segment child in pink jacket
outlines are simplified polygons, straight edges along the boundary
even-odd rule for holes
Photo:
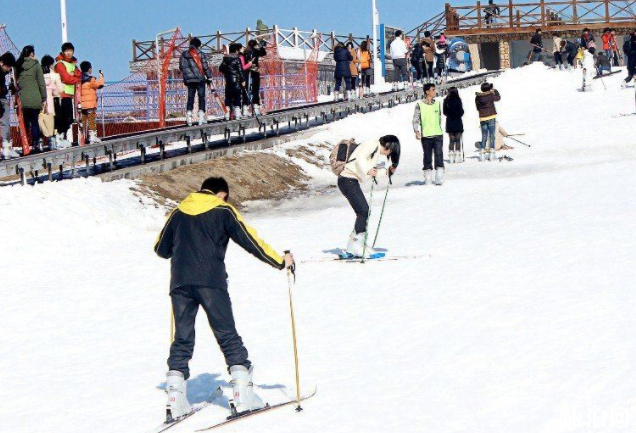
[[[64,85],[61,80],[60,76],[53,68],[55,61],[51,55],[44,55],[41,61],[41,64],[43,69],[47,95],[46,108],[46,113],[55,115],[60,108],[60,95],[64,90]],[[70,142],[66,141],[58,132],[58,124],[57,117],[55,117],[55,130],[54,134],[50,139],[51,150],[55,150],[59,148],[67,148],[71,146]]]

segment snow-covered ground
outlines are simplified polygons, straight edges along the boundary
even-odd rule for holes
[[[411,132],[412,104],[349,118],[323,127],[311,142],[394,133],[403,141],[402,162],[389,195],[379,243],[393,254],[422,254],[423,259],[358,265],[342,263],[299,264],[295,299],[302,387],[319,389],[300,415],[288,408],[239,422],[226,431],[309,432],[352,432],[521,433],[633,432],[636,427],[636,307],[634,254],[636,250],[636,156],[635,117],[616,116],[634,111],[634,89],[619,90],[621,76],[606,78],[607,92],[598,82],[596,92],[579,93],[580,77],[535,65],[505,73],[494,81],[502,96],[499,120],[509,133],[521,133],[531,149],[510,141],[512,162],[477,162],[473,144],[480,136],[473,100],[475,88],[460,91],[466,108],[466,163],[447,167],[444,187],[421,186],[421,147]],[[103,184],[93,178],[0,189],[0,220],[2,224],[2,370],[3,402],[0,406],[0,432],[36,432],[93,433],[146,432],[162,420],[165,397],[161,390],[170,340],[169,264],[153,256],[152,245],[167,211],[130,193],[131,181]],[[258,391],[273,402],[282,400],[281,386],[293,387],[294,375],[285,274],[272,270],[232,245],[227,260],[236,321],[253,360]],[[344,246],[355,218],[346,201],[335,190],[326,194],[252,206],[246,217],[277,250],[292,249],[299,260],[327,254],[322,251]],[[202,312],[197,323],[197,344],[192,362],[191,399],[200,402],[204,392],[228,380],[222,358]],[[188,432],[223,418],[223,405],[209,408],[171,431]],[[308,167],[317,187],[336,182],[330,171]],[[374,228],[385,184],[374,192]]]

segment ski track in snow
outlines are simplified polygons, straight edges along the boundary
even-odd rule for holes
[[[611,117],[634,109],[634,90],[618,90],[623,73],[605,79],[608,91],[595,79],[595,92],[579,93],[580,74],[563,73],[534,65],[505,73],[493,81],[502,94],[499,120],[509,133],[527,133],[519,139],[533,145],[530,149],[507,139],[514,162],[478,162],[471,158],[480,135],[472,88],[463,90],[466,164],[448,165],[444,187],[420,186],[422,151],[411,130],[413,104],[350,118],[325,126],[309,140],[292,143],[273,151],[312,142],[354,137],[363,139],[393,132],[402,139],[402,162],[391,190],[378,244],[396,255],[423,254],[424,259],[364,264],[323,263],[299,265],[294,299],[298,328],[301,386],[320,388],[301,414],[284,409],[242,421],[226,431],[309,432],[363,432],[508,433],[633,432],[636,425],[636,380],[633,369],[636,348],[634,280],[636,151],[633,117]],[[164,417],[165,394],[156,388],[163,384],[170,339],[169,263],[155,257],[151,249],[167,212],[130,193],[131,181],[103,183],[93,178],[0,189],[0,219],[5,229],[2,236],[2,381],[5,397],[0,409],[0,432],[149,432]],[[227,260],[236,321],[255,367],[255,381],[270,402],[282,401],[295,383],[285,274],[265,266],[232,245]],[[342,195],[333,190],[277,203],[253,203],[245,217],[279,252],[290,247],[299,259],[324,255],[322,251],[344,246],[355,217]],[[197,321],[197,343],[191,364],[190,399],[196,402],[228,380],[223,360],[202,311]],[[225,417],[224,400],[171,430],[180,433],[209,425]],[[336,182],[332,172],[305,165],[317,192]],[[375,229],[385,183],[375,190],[371,227]]]

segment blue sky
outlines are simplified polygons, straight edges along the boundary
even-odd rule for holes
[[[69,38],[75,45],[78,59],[92,61],[95,70],[102,69],[109,81],[125,77],[128,73],[128,64],[132,56],[132,40],[153,40],[156,33],[179,26],[184,34],[211,34],[217,31],[237,31],[255,27],[256,20],[260,18],[269,26],[277,24],[283,28],[297,27],[301,30],[317,29],[324,32],[334,31],[340,34],[366,35],[371,33],[371,0],[327,0],[315,1],[283,0],[269,1],[244,0],[233,2],[224,1],[166,0],[67,0],[67,9]],[[19,47],[34,43],[38,58],[45,54],[55,54],[59,52],[61,40],[59,0],[0,0],[0,22],[7,25],[7,32]],[[445,1],[417,0],[377,0],[382,23],[410,30],[443,10]],[[467,2],[461,1],[452,4]]]

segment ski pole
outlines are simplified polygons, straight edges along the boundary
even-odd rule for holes
[[[368,226],[370,219],[372,207],[373,194],[374,186],[377,182],[375,177],[373,177],[370,191],[369,206],[369,210],[367,219],[366,223],[364,241],[362,258],[361,263],[365,263],[365,259],[367,246],[368,236]]]
[[[260,127],[263,127],[263,124],[260,119],[256,112],[252,99],[250,95],[247,91],[245,87],[246,86],[241,86],[252,109],[254,116],[259,124]]]
[[[295,264],[287,269],[288,284],[289,300],[291,319],[293,344],[295,367],[296,392],[297,406],[296,411],[299,412],[303,410],[301,406],[300,388],[299,367],[296,333],[295,318],[294,314],[292,289],[295,284]],[[289,249],[284,254],[290,254]]]
[[[505,138],[510,138],[510,139],[523,145],[529,147],[531,147],[532,146],[519,140],[513,137],[509,136]]]
[[[389,173],[389,182],[388,182],[382,207],[380,216],[373,243],[372,248],[374,248],[376,244],[379,233],[380,228],[382,221],[385,208],[390,187],[392,184],[391,176]]]

